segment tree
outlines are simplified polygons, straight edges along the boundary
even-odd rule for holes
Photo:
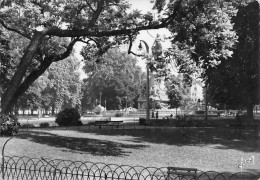
[[[137,100],[141,92],[140,85],[144,80],[144,73],[142,72],[140,67],[136,66],[137,60],[131,56],[124,52],[122,52],[118,49],[108,50],[100,59],[98,64],[94,59],[89,61],[85,61],[85,70],[89,77],[84,80],[83,91],[83,97],[82,104],[84,107],[84,109],[92,109],[95,105],[100,104],[104,106],[104,102],[106,99],[106,109],[120,109],[125,107],[126,103],[130,106],[137,107]],[[82,54],[84,58],[88,55],[86,48],[83,48]],[[99,102],[100,93],[102,93],[103,102]]]
[[[128,12],[129,4],[124,1],[112,0],[90,0],[82,1],[68,0],[64,1],[48,0],[10,0],[1,2],[0,17],[0,23],[5,30],[17,34],[27,43],[14,73],[3,94],[1,103],[2,113],[7,114],[12,108],[19,98],[37,78],[41,76],[52,63],[62,60],[69,56],[76,42],[80,41],[85,42],[90,46],[92,50],[97,49],[96,53],[89,54],[100,55],[107,51],[110,47],[124,43],[129,43],[129,53],[131,53],[132,42],[139,31],[143,30],[164,28],[170,24],[174,25],[176,23],[175,18],[182,19],[185,14],[182,10],[186,10],[186,7],[199,7],[204,1],[200,0],[190,1],[178,0],[169,2],[167,13],[155,20],[150,12],[144,15],[137,11]],[[164,7],[164,1],[155,0],[155,6],[160,12]],[[223,4],[223,1],[210,0],[209,2],[213,5]],[[67,37],[71,38],[69,42],[56,41],[57,39]]]
[[[185,82],[185,79],[188,79],[180,75],[176,76],[175,75],[171,75],[165,82],[166,88],[166,93],[169,99],[168,105],[169,103],[170,107],[171,108],[186,107],[189,105],[191,105],[191,99],[189,95],[185,89],[185,86],[189,86],[192,85],[188,82]]]
[[[2,4],[0,19],[0,23],[5,30],[10,31],[17,34],[28,41],[27,45],[22,56],[15,72],[8,86],[4,91],[1,104],[3,114],[8,113],[20,97],[39,76],[41,76],[52,63],[62,60],[69,56],[76,42],[81,41],[88,42],[93,41],[99,49],[101,55],[105,49],[114,45],[132,41],[140,30],[155,29],[166,27],[174,16],[174,13],[168,17],[161,19],[160,22],[154,20],[148,15],[143,18],[140,12],[136,11],[128,13],[129,4],[115,0],[74,1],[66,0],[68,1],[43,1],[32,0],[26,1],[15,1],[3,1]],[[66,43],[57,43],[56,38],[71,37],[70,42]],[[35,62],[34,68],[28,69]]]
[[[41,91],[42,97],[42,106],[46,111],[51,109],[53,115],[56,109],[57,110],[74,107],[80,107],[81,93],[81,81],[80,83],[78,68],[79,70],[79,62],[74,56],[70,56],[70,57],[63,61],[52,64],[50,68],[47,71],[45,75],[48,80],[46,83],[46,87]]]
[[[237,6],[236,2],[226,2],[218,3],[210,1],[195,1],[186,8],[181,10],[181,13],[177,14],[181,17],[176,17],[173,24],[169,26],[169,30],[175,35],[172,41],[172,48],[169,49],[168,54],[174,57],[180,73],[190,76],[191,75],[203,78],[205,81],[207,78],[207,73],[211,71],[211,67],[218,65],[222,60],[232,56],[233,48],[237,40],[237,36],[235,31],[233,31],[233,26],[230,19],[235,16],[237,11]],[[184,18],[182,14],[186,14]]]
[[[181,101],[182,99],[181,92],[179,92],[180,86],[180,79],[177,77],[173,75],[169,77],[165,83],[166,91],[167,97],[168,95],[169,100],[168,104],[170,105],[170,108],[177,108],[181,106]]]
[[[259,5],[257,2],[253,2],[244,7],[240,7],[236,17],[233,19],[234,24],[234,28],[237,33],[238,37],[238,42],[234,51],[234,53],[231,57],[227,59],[223,59],[220,65],[216,66],[216,68],[212,69],[210,74],[209,72],[209,91],[212,97],[212,101],[215,103],[225,104],[228,108],[233,109],[247,109],[247,114],[249,118],[253,118],[253,109],[254,105],[258,103],[258,81],[259,75],[257,62],[258,44],[258,30],[258,21],[257,17],[259,13]]]
[[[176,17],[173,24],[169,28],[174,35],[172,48],[167,53],[167,55],[173,57],[179,69],[179,72],[189,76],[201,77],[206,85],[211,84],[211,96],[216,91],[222,91],[222,96],[221,98],[226,100],[229,98],[229,104],[233,106],[233,108],[240,108],[246,104],[248,111],[248,115],[252,117],[253,104],[257,103],[256,93],[256,85],[257,79],[256,72],[257,62],[247,63],[248,64],[243,63],[239,66],[241,70],[247,67],[248,69],[242,73],[236,77],[233,75],[240,70],[234,72],[236,65],[232,65],[227,62],[232,58],[237,59],[257,59],[256,52],[252,53],[252,49],[250,50],[246,48],[237,49],[237,42],[241,43],[241,38],[245,40],[242,44],[251,46],[247,42],[249,37],[249,42],[256,44],[259,39],[251,36],[252,32],[248,32],[241,36],[241,31],[234,26],[232,19],[234,18],[238,21],[242,18],[237,11],[252,1],[244,2],[233,1],[233,2],[224,1],[216,3],[209,1],[193,1],[194,9],[191,5],[180,11],[187,14],[182,19]],[[228,85],[225,81],[225,87],[230,85],[229,89],[228,87],[216,88],[215,82],[219,83],[220,75],[215,73],[216,76],[213,82],[212,75],[215,70],[222,62],[222,67],[230,66],[230,74],[226,73],[227,76],[234,78]],[[254,17],[259,17],[256,12],[250,19],[259,19]],[[240,99],[241,94],[247,94]],[[228,88],[231,94],[227,95]],[[259,2],[253,2],[256,6]],[[235,98],[234,94],[240,95]],[[257,40],[254,42],[251,40],[253,39]],[[241,51],[239,53],[235,51]]]
[[[50,109],[53,115],[57,110],[73,107],[80,107],[81,92],[80,91],[81,83],[79,77],[79,71],[78,73],[79,63],[75,57],[71,56],[65,60],[61,62],[53,63],[43,75],[35,81],[23,95],[19,98],[18,102],[15,106],[15,111],[20,109],[25,110],[31,109],[36,110],[43,108],[47,114]]]
[[[34,83],[19,99],[17,105],[16,103],[14,111],[16,115],[17,114],[19,109],[26,110],[30,109],[33,110],[38,110],[41,106],[41,91],[40,86],[42,86],[38,83]]]

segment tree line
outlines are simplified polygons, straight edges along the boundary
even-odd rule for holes
[[[79,59],[72,55],[63,61],[52,64],[45,73],[34,82],[30,87],[19,99],[17,103],[14,107],[12,113],[17,114],[19,110],[26,111],[24,110],[38,111],[39,114],[44,113],[54,115],[62,109],[74,107],[80,112],[84,114],[84,112],[93,110],[97,105],[101,105],[108,110],[114,110],[126,108],[125,106],[137,108],[137,101],[144,88],[146,76],[142,71],[140,67],[136,65],[137,59],[129,55],[125,52],[121,52],[120,49],[114,49],[108,51],[102,58],[101,62],[94,68],[93,65],[87,64],[84,67],[88,77],[82,80],[80,78],[80,63]],[[84,48],[80,53],[84,56],[86,52]]]

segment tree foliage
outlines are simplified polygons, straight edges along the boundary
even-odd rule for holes
[[[137,99],[141,92],[140,86],[144,80],[144,74],[141,70],[141,68],[136,65],[137,60],[126,53],[122,52],[118,49],[113,49],[104,54],[98,63],[92,62],[95,60],[90,61],[86,61],[85,67],[85,71],[88,73],[88,77],[85,81],[83,89],[84,94],[82,102],[87,109],[91,109],[98,103],[105,107],[104,101],[106,100],[106,105],[107,109],[119,109],[126,106],[127,102],[128,106],[137,107]],[[87,53],[87,49],[83,49],[82,54],[84,58]],[[100,102],[100,93],[102,93],[102,102]]]
[[[90,59],[94,58],[99,61],[99,56],[106,52],[109,48],[126,43],[130,44],[128,52],[132,53],[131,48],[138,32],[142,30],[156,29],[168,27],[173,33],[177,33],[183,35],[181,27],[186,27],[188,34],[196,32],[198,37],[202,42],[196,39],[192,39],[191,43],[187,42],[188,47],[180,48],[181,50],[185,49],[190,52],[194,51],[192,47],[197,45],[211,48],[209,53],[196,56],[196,53],[200,53],[199,49],[195,48],[195,53],[191,53],[197,60],[201,59],[206,68],[215,60],[211,59],[208,60],[203,58],[208,54],[212,57],[226,56],[230,54],[229,51],[233,36],[229,22],[230,16],[235,8],[234,3],[229,0],[211,0],[207,1],[197,0],[192,1],[188,0],[170,0],[167,4],[163,1],[155,0],[155,8],[161,13],[155,18],[151,13],[143,14],[139,11],[129,11],[130,6],[126,1],[112,0],[68,0],[64,1],[50,0],[5,0],[1,2],[0,13],[0,23],[2,28],[7,32],[11,34],[10,39],[14,33],[19,39],[19,43],[24,45],[17,50],[20,52],[15,70],[3,92],[1,105],[3,113],[7,114],[12,108],[22,94],[24,94],[34,81],[44,73],[52,63],[63,60],[69,56],[75,44],[80,41],[86,43],[89,51],[88,56]],[[225,47],[215,52],[212,48],[218,47],[222,45]],[[65,37],[70,37],[69,41],[63,40]],[[205,46],[204,41],[205,41],[211,46]],[[190,22],[196,23],[194,28]],[[216,24],[209,24],[215,20]],[[236,3],[241,2],[239,0],[234,2]],[[182,38],[178,42],[182,43]],[[218,35],[221,37],[214,37]]]
[[[190,5],[182,9],[174,21],[174,23],[169,26],[169,30],[175,35],[172,41],[172,48],[168,50],[168,55],[172,55],[176,61],[176,63],[179,68],[179,72],[188,75],[195,74],[205,79],[211,67],[218,65],[221,61],[221,60],[231,56],[233,52],[233,48],[237,40],[237,34],[233,29],[233,25],[231,21],[231,18],[236,15],[237,9],[233,2],[201,1],[193,1]]]
[[[0,92],[2,93],[6,87],[7,84],[10,80],[11,76],[11,72],[14,71],[14,66],[11,60],[11,56],[9,52],[7,51],[10,49],[9,44],[10,42],[3,32],[1,28],[0,29],[0,60],[1,58],[0,67]]]
[[[184,108],[194,103],[191,99],[190,96],[189,92],[186,91],[186,86],[191,86],[191,83],[188,82],[188,83],[184,81],[186,80],[184,79],[188,79],[180,75],[176,76],[175,75],[171,75],[165,82],[166,89],[166,93],[169,99],[168,105],[169,103],[171,109],[172,108],[176,108],[181,107],[179,108]]]
[[[23,42],[27,42],[15,72],[3,94],[1,105],[3,113],[8,113],[17,101],[19,97],[23,94],[36,79],[41,76],[52,63],[62,60],[69,56],[76,42],[81,41],[85,42],[94,49],[98,49],[96,52],[92,50],[90,54],[100,55],[105,52],[110,47],[116,45],[133,41],[136,35],[140,30],[155,29],[166,27],[174,16],[175,10],[169,16],[164,18],[159,21],[155,21],[150,14],[143,15],[138,11],[128,11],[130,6],[126,1],[110,0],[94,0],[80,1],[70,0],[64,1],[48,0],[34,1],[36,0],[22,1],[14,1],[2,1],[0,11],[0,24],[5,30],[17,34],[23,38]],[[69,42],[55,40],[65,37],[71,37]]]
[[[258,34],[259,30],[257,17],[259,13],[259,4],[256,2],[251,2],[248,6],[244,7],[240,7],[237,16],[233,19],[234,25],[234,29],[238,36],[238,42],[234,50],[234,54],[229,59],[223,59],[221,63],[209,72],[209,90],[212,97],[212,102],[222,104],[226,104],[228,108],[235,109],[239,109],[248,108],[248,113],[252,118],[253,109],[253,105],[258,104],[258,84],[259,74],[258,69],[257,58],[259,39]]]
[[[43,96],[45,99],[46,106],[50,102],[51,107],[57,107],[55,108],[61,109],[79,106],[80,105],[81,93],[81,81],[80,83],[78,68],[79,70],[79,64],[78,60],[74,57],[73,56],[69,58],[68,58],[64,61],[55,63],[48,69],[47,74],[49,81],[46,88],[45,88],[43,92]]]
[[[59,126],[78,126],[82,125],[82,122],[80,120],[80,115],[77,109],[73,108],[65,108],[65,109],[61,111],[58,113],[56,118],[55,121]]]
[[[79,71],[78,73],[79,64],[78,60],[72,56],[61,62],[53,63],[43,75],[37,79],[23,95],[19,98],[18,102],[15,107],[23,110],[32,109],[36,110],[40,108],[44,109],[45,111],[52,110],[52,115],[56,111],[61,109],[73,107],[80,107],[81,93],[81,83],[79,77]]]
[[[179,83],[179,79],[178,81],[177,77],[173,76],[167,80],[165,84],[166,84],[166,93],[169,99],[168,105],[169,103],[171,109],[172,108],[176,108],[180,107],[182,103],[181,102],[183,98],[182,99],[182,94],[179,90],[178,92],[180,86]]]

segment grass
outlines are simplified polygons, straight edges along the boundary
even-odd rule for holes
[[[240,172],[239,167],[241,158],[247,158],[254,156],[255,161],[253,165],[249,163],[244,167],[244,171],[253,172],[260,174],[259,168],[260,166],[260,129],[248,130],[239,130],[224,128],[191,128],[184,131],[180,128],[162,128],[136,126],[136,128],[128,126],[124,129],[118,129],[104,128],[100,130],[96,127],[91,127],[90,131],[86,126],[79,128],[75,127],[65,128],[28,129],[30,130],[22,129],[19,135],[11,140],[6,146],[5,155],[11,155],[34,157],[45,157],[53,159],[62,159],[108,163],[116,164],[139,165],[147,167],[164,167],[168,166],[189,167],[196,168],[203,171],[234,172]],[[7,138],[1,136],[0,144],[3,144]]]

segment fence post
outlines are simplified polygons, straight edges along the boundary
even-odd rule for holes
[[[4,170],[4,161],[5,163],[4,157],[5,157],[4,153],[6,144],[14,137],[9,137],[11,138],[7,139],[3,146],[2,151],[2,164],[1,168],[2,172],[2,179],[4,180],[5,173]]]

